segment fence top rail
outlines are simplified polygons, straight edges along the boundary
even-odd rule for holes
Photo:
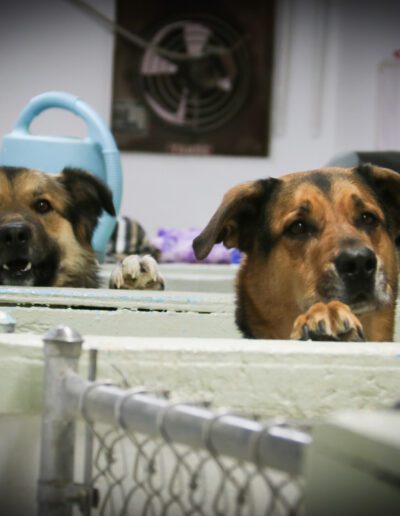
[[[377,366],[376,360],[385,361],[389,358],[396,359],[395,364],[399,364],[400,343],[382,343],[364,342],[358,343],[336,342],[324,342],[306,341],[302,342],[287,340],[249,340],[229,338],[225,339],[217,338],[200,339],[196,338],[154,337],[139,337],[86,335],[83,345],[83,349],[93,349],[113,351],[156,351],[160,350],[171,351],[192,351],[210,353],[242,353],[248,356],[252,354],[262,354],[270,357],[277,355],[296,357],[297,361],[299,356],[317,357],[323,355],[333,360],[337,357],[354,357],[356,363],[360,366],[360,357],[365,361],[371,361]],[[43,340],[40,335],[33,333],[0,334],[0,346],[31,348],[37,348],[41,350],[43,346]]]
[[[160,437],[168,442],[204,449],[215,455],[229,456],[238,460],[248,461],[260,467],[270,467],[293,474],[301,473],[305,448],[311,441],[310,433],[306,430],[289,426],[280,421],[261,422],[225,412],[215,412],[194,404],[171,401],[137,389],[131,390],[123,390],[115,386],[94,382],[88,382],[70,371],[66,376],[64,384],[64,406],[66,417],[81,417],[91,423],[103,423],[122,428],[126,431],[148,435],[153,438]]]
[[[150,291],[98,289],[81,289],[62,287],[27,287],[3,286],[0,291],[0,301],[2,305],[41,306],[60,306],[100,308],[121,308],[130,309],[167,310],[225,313],[231,314],[234,310],[234,301],[233,294],[229,293],[176,292],[160,291]]]

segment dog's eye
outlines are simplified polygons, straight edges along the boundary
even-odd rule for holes
[[[294,236],[302,235],[307,233],[308,231],[308,227],[306,223],[302,220],[296,220],[287,227],[286,231],[289,235]]]
[[[36,201],[34,205],[34,208],[38,213],[43,214],[47,213],[52,210],[52,206],[50,202],[48,200],[44,199],[40,199]]]
[[[378,222],[378,218],[373,213],[369,212],[365,212],[363,213],[362,213],[360,218],[361,224],[365,226],[372,227],[376,226]]]

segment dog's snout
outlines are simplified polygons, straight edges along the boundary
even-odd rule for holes
[[[335,266],[340,277],[347,283],[349,282],[354,283],[361,282],[372,278],[375,273],[377,266],[377,261],[376,256],[372,250],[366,247],[354,247],[341,251],[335,260]]]
[[[0,245],[4,247],[11,248],[24,248],[29,242],[31,238],[31,231],[30,227],[26,224],[21,222],[14,222],[0,226]]]

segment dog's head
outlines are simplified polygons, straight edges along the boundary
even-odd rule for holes
[[[3,167],[0,171],[0,285],[28,285],[45,286],[57,284],[61,276],[60,284],[69,284],[68,277],[72,278],[82,272],[90,260],[94,261],[91,239],[99,217],[104,208],[109,214],[115,214],[111,193],[101,182],[92,175],[81,170],[66,168],[58,175],[52,175],[30,169]]]
[[[400,175],[390,170],[371,166],[363,166],[353,169],[330,168],[288,175],[278,179],[271,178],[239,185],[227,192],[222,203],[204,230],[194,241],[195,254],[200,259],[206,257],[214,244],[222,241],[228,247],[237,247],[246,254],[247,287],[256,291],[259,308],[265,303],[290,299],[298,311],[303,311],[316,302],[337,299],[349,305],[355,313],[364,313],[394,302],[397,292],[397,265],[395,243],[400,233]]]

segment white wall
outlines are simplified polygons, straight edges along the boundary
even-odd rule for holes
[[[321,166],[340,151],[376,148],[375,122],[376,118],[377,74],[379,63],[391,57],[393,50],[400,47],[398,23],[400,16],[400,3],[396,0],[364,1],[280,0],[276,52],[276,74],[273,99],[274,113],[274,130],[271,142],[271,155],[267,158],[185,157],[136,153],[122,153],[125,185],[122,212],[139,219],[152,236],[158,227],[203,226],[217,206],[224,191],[237,182],[297,170]],[[10,131],[19,112],[32,96],[54,88],[79,95],[90,104],[108,121],[111,109],[111,93],[113,38],[106,29],[64,0],[14,0],[0,5],[0,136]],[[73,117],[55,111],[42,115],[33,125],[35,132],[84,134],[84,126]],[[91,0],[105,14],[113,16],[114,0]]]

